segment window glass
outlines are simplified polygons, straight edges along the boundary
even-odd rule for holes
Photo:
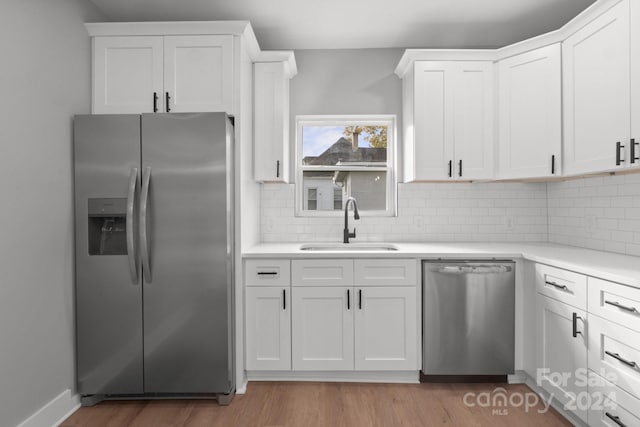
[[[355,197],[360,211],[366,213],[392,216],[395,212],[395,186],[393,170],[395,123],[394,116],[302,116],[297,118],[297,156],[296,161],[298,194],[302,196],[296,205],[298,215],[314,210],[314,215],[335,213],[342,210],[347,197]]]

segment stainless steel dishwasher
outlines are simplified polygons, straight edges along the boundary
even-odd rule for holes
[[[422,371],[424,375],[505,375],[514,373],[515,295],[515,263],[511,261],[475,261],[423,261],[423,364]]]

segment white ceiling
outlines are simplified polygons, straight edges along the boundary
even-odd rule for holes
[[[493,48],[503,46],[559,28],[595,1],[593,0],[91,0],[106,16],[108,20],[121,21],[250,20],[262,49],[326,49],[399,47],[404,48]]]

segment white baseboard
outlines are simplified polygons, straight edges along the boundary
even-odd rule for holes
[[[299,381],[322,382],[356,382],[379,383],[419,383],[419,371],[249,371],[246,378],[250,381]]]
[[[246,393],[247,385],[248,381],[247,381],[246,377],[244,377],[241,383],[237,383],[236,386],[236,394],[244,394]]]
[[[523,371],[515,371],[515,373],[507,376],[507,382],[510,384],[521,384],[526,383],[527,379],[527,374]]]
[[[16,427],[57,427],[67,418],[80,407],[80,399],[78,394],[71,395],[71,391],[67,389],[49,402]]]
[[[553,408],[575,426],[582,427],[587,427],[587,424],[574,414],[564,409],[563,405],[556,400],[551,398],[551,407]],[[548,402],[550,398],[550,394],[540,387],[532,377],[525,373],[525,384],[536,393],[543,399]]]

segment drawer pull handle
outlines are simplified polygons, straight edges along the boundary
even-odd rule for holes
[[[609,351],[605,351],[605,355],[606,354],[616,359],[626,365],[630,367],[635,368],[638,366],[636,362],[632,361],[629,361],[623,358],[617,353],[613,353]]]
[[[615,301],[611,301],[605,300],[605,304],[608,304],[627,311],[631,312],[635,312],[639,311],[634,307],[631,307],[623,305]]]
[[[545,281],[545,283],[554,287],[561,290],[568,290],[568,287],[565,285],[560,285],[554,282],[549,281]]]
[[[269,271],[271,272],[264,271],[260,271],[262,272],[257,272],[258,275],[265,276],[274,276],[278,274],[278,272]]]
[[[572,335],[575,339],[576,338],[578,334],[582,335],[582,332],[578,331],[577,328],[577,320],[580,319],[582,320],[583,319],[576,314],[578,313],[573,312],[572,315]]]
[[[610,412],[605,412],[605,415],[620,427],[626,427],[626,424],[625,424],[621,421],[619,416],[615,416],[609,413]]]

